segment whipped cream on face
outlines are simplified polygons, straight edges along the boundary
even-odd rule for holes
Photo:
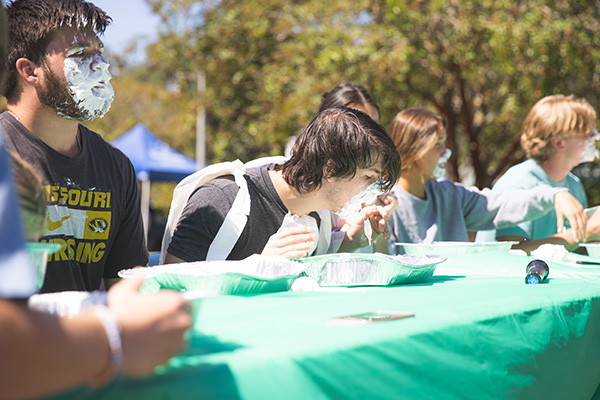
[[[596,141],[600,140],[600,134],[595,128],[591,137],[586,139],[586,146],[581,156],[580,163],[591,162],[600,157],[600,153],[596,146]]]
[[[434,179],[438,179],[444,177],[446,173],[446,166],[447,162],[451,156],[452,154],[451,150],[447,148],[444,154],[439,159],[437,164],[432,174],[432,175]]]
[[[70,93],[77,107],[84,115],[83,120],[92,120],[96,118],[104,116],[109,109],[114,98],[114,91],[110,82],[112,77],[108,69],[110,65],[101,54],[95,54],[90,57],[81,58],[69,56],[80,50],[75,49],[66,54],[64,65],[64,72]]]
[[[374,202],[377,196],[383,194],[383,190],[381,189],[381,185],[377,183],[373,183],[365,188],[365,189],[350,199],[340,211],[335,213],[341,218],[347,221],[353,221],[359,217],[364,204],[370,204]]]

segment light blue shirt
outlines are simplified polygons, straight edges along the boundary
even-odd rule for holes
[[[397,196],[399,204],[389,221],[390,239],[388,243],[391,251],[395,242],[416,243],[430,243],[434,241],[468,241],[468,231],[483,229],[510,227],[524,220],[537,218],[552,210],[554,196],[556,189],[547,185],[541,185],[533,189],[516,192],[494,192],[489,189],[468,188],[445,179],[427,181],[425,188],[425,199],[418,198],[407,192],[399,186],[395,186],[392,191]]]
[[[0,297],[7,298],[27,298],[37,291],[34,272],[24,245],[24,236],[23,227],[20,220],[16,194],[14,187],[7,153],[4,146],[3,132],[0,132]]]
[[[555,182],[549,178],[545,172],[535,160],[530,159],[512,167],[497,181],[492,190],[495,192],[519,189],[530,189],[542,184],[549,185],[556,188],[567,188],[572,195],[587,209],[587,200],[583,185],[578,177],[570,172],[562,182]],[[557,220],[555,212],[550,212],[539,218],[527,222],[523,222],[513,227],[494,230],[477,232],[476,241],[481,242],[486,242],[495,241],[496,237],[513,235],[525,237],[531,240],[542,239],[553,235],[557,233]],[[569,227],[567,220],[564,224]]]

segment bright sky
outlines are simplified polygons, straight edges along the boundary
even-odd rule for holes
[[[143,44],[151,42],[158,37],[158,28],[160,21],[159,17],[151,12],[150,6],[143,0],[89,0],[102,9],[113,19],[112,23],[107,29],[102,39],[107,49],[115,53],[120,53],[136,38],[140,39]]]

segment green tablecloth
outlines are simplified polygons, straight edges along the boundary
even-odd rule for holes
[[[79,388],[61,398],[183,399],[374,399],[378,398],[435,399],[591,399],[600,381],[600,266],[581,266],[550,263],[550,278],[542,285],[524,284],[525,268],[531,257],[491,252],[453,257],[439,265],[430,283],[381,288],[354,288],[332,292],[291,292],[245,296],[225,296],[199,300],[189,349],[156,371],[155,375],[142,379],[120,378],[104,389]],[[328,318],[376,310],[413,312],[415,317],[354,327],[332,327],[325,325]]]

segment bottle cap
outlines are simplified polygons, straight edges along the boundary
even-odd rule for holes
[[[525,279],[526,284],[539,284],[541,281],[542,280],[540,276],[536,274],[528,274]]]

